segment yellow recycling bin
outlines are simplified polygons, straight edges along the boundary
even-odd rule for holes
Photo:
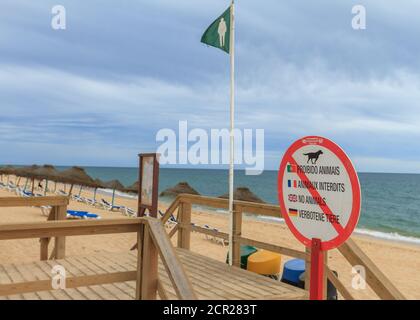
[[[273,278],[277,280],[279,279],[279,277],[281,266],[281,255],[270,251],[264,250],[258,250],[257,252],[252,254],[248,258],[247,270],[250,271]]]

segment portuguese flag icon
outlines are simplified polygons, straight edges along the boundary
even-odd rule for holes
[[[290,173],[296,173],[297,171],[297,167],[296,165],[288,164],[287,167],[287,172]]]

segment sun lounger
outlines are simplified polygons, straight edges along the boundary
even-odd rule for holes
[[[7,184],[7,189],[10,191],[14,191],[16,189],[16,185],[12,182],[10,181],[8,185]]]
[[[132,209],[128,207],[122,207],[121,210],[122,213],[127,216],[134,217],[132,216],[137,216],[137,212]]]
[[[224,248],[228,243],[228,241],[223,238],[221,238],[216,236],[213,238],[216,243],[221,244]],[[213,228],[214,231],[219,232],[219,230],[217,228]]]
[[[76,195],[72,195],[72,199],[78,202],[84,202],[84,198],[80,196]]]
[[[228,243],[228,241],[222,238],[215,236],[208,235],[206,234],[205,236],[207,240],[208,240],[215,241],[213,242],[223,245],[221,246],[226,246]],[[210,226],[206,224],[207,225],[203,225],[203,228],[213,231],[218,232],[220,232],[220,230],[216,228],[210,227]]]
[[[210,235],[206,234],[205,235],[205,236],[207,240],[212,240],[213,242],[214,238],[214,237]],[[210,230],[214,229],[210,227],[210,226],[206,224],[202,226],[204,227],[203,228]]]
[[[120,210],[124,207],[123,206],[119,206],[110,204],[109,202],[102,198],[100,203],[102,207],[106,210],[113,211],[114,209],[119,210]]]
[[[60,195],[64,196],[67,196],[68,195],[65,191],[60,189],[60,190],[57,191],[56,194],[62,196]]]
[[[85,203],[89,205],[94,206],[97,204],[97,201],[93,199],[89,198],[83,198]]]
[[[100,219],[100,217],[99,215],[90,213],[86,211],[81,211],[67,210],[67,218],[70,219]]]
[[[31,197],[35,196],[32,192],[25,190],[23,190],[21,194],[21,196],[26,197]]]

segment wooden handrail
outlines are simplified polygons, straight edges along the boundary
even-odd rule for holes
[[[282,254],[287,256],[292,257],[298,258],[304,260],[307,258],[307,254],[303,251],[296,250],[276,245],[266,243],[247,238],[241,237],[238,239],[241,244],[253,246],[262,249]]]
[[[24,239],[33,238],[45,238],[61,236],[70,236],[91,235],[102,234],[125,233],[138,232],[138,226],[144,222],[143,218],[138,218],[128,219],[124,219],[89,220],[67,221],[54,221],[27,223],[8,224],[0,225],[0,240]]]
[[[379,298],[389,300],[404,300],[405,298],[403,295],[395,286],[384,274],[373,262],[360,248],[352,239],[348,239],[345,243],[338,248],[338,249],[348,261],[352,266],[360,265],[365,267],[366,273],[366,281],[379,297]]]
[[[325,271],[328,279],[335,287],[338,291],[343,297],[344,299],[349,300],[354,300],[354,298],[344,285],[340,280],[326,264],[325,267]]]
[[[279,206],[274,205],[270,204],[264,204],[235,200],[234,205],[240,210],[247,213],[281,218],[281,214]],[[200,205],[212,207],[222,209],[228,209],[229,206],[228,199],[219,198],[211,197],[206,197],[197,195],[185,194],[179,194],[175,200],[175,201],[180,202],[185,202],[190,203],[196,205]]]
[[[178,196],[167,209],[165,212],[164,216],[161,219],[162,223],[165,224],[173,213],[178,207],[180,202],[179,201]]]
[[[67,206],[69,203],[69,198],[64,196],[47,196],[43,197],[0,197],[0,207],[21,207],[42,206]]]
[[[145,218],[147,221],[147,225],[150,231],[150,234],[157,249],[167,272],[179,299],[186,300],[193,300],[197,299],[191,284],[169,238],[163,226],[160,221],[152,218]]]
[[[89,286],[94,285],[98,285],[121,282],[132,281],[136,279],[136,271],[126,271],[124,272],[118,272],[102,274],[71,276],[66,278],[66,289]],[[6,296],[41,291],[47,291],[54,290],[51,280],[38,280],[36,281],[31,281],[18,283],[4,284],[0,284],[0,296]]]

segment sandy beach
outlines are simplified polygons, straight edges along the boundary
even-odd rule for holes
[[[397,242],[387,241],[365,236],[353,236],[354,240],[408,299],[420,299],[420,246]],[[129,250],[135,241],[135,235],[119,234],[115,235],[85,236],[66,238],[66,255],[82,255],[100,251],[113,252],[121,252]],[[243,235],[256,240],[303,250],[303,246],[295,239],[284,224],[258,221],[254,219],[245,218],[243,224]],[[39,260],[39,241],[35,239],[26,240],[0,241],[0,264],[9,263],[19,263]],[[356,290],[351,288],[352,270],[350,265],[336,249],[329,252],[329,266],[338,272],[340,278],[353,295],[359,299],[377,299],[376,295],[368,287],[364,290]],[[40,221],[45,221],[46,217],[41,214],[40,208],[0,208],[0,223],[3,224]],[[208,239],[202,234],[193,233],[191,237],[191,250],[221,261],[226,259],[227,248]],[[194,208],[192,221],[199,225],[207,224],[220,230],[227,232],[228,221],[226,216]],[[120,218],[125,217],[122,213],[108,211],[71,200],[68,210],[83,210],[98,214],[104,219]],[[135,209],[137,205],[137,200],[123,197],[116,197],[116,204],[123,205]],[[0,190],[0,197],[16,196],[14,193],[4,190]],[[103,198],[110,201],[110,196],[97,193],[97,199]],[[81,194],[88,197],[92,197],[92,191],[84,190]],[[282,263],[291,258],[283,256]],[[73,192],[78,195],[79,189],[75,187]],[[165,211],[165,205],[161,204],[160,209]],[[63,186],[58,185],[57,190]]]

